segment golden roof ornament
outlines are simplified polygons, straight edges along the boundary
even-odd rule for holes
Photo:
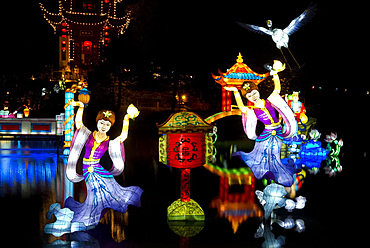
[[[243,59],[241,54],[239,51],[239,54],[236,61],[238,62],[236,63],[243,63]]]

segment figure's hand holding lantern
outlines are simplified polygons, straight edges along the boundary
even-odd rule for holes
[[[172,167],[181,169],[181,198],[172,203],[168,208],[168,220],[204,220],[204,213],[201,207],[194,200],[190,199],[190,169],[202,166],[209,160],[211,160],[213,155],[213,144],[211,135],[213,132],[213,126],[208,124],[200,117],[196,114],[191,112],[180,112],[172,114],[166,122],[158,126],[160,135],[159,142],[159,161]]]

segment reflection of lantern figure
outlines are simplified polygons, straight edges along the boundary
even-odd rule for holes
[[[213,199],[210,205],[211,208],[217,208],[218,212],[218,216],[225,218],[232,224],[233,232],[236,233],[241,223],[242,223],[251,217],[262,217],[262,212],[258,205],[255,202],[255,179],[251,170],[247,167],[228,169],[219,167],[218,165],[207,164],[203,166],[212,173],[220,176],[220,181],[219,196]],[[239,192],[231,192],[229,188],[235,185],[243,186],[243,190]]]
[[[159,139],[159,161],[172,167],[181,168],[181,198],[170,205],[168,209],[168,220],[204,220],[204,213],[200,206],[195,201],[190,198],[190,169],[201,166],[206,163],[207,160],[212,158],[213,150],[212,137],[208,134],[213,132],[213,126],[209,125],[200,117],[196,114],[191,112],[179,112],[174,114],[164,123],[159,126],[159,134],[163,134]]]

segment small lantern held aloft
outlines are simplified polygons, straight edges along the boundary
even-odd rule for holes
[[[181,169],[181,198],[172,203],[168,208],[168,220],[204,220],[204,213],[199,204],[190,198],[190,169],[204,165],[208,161],[212,159],[213,153],[213,144],[212,140],[213,126],[208,124],[200,117],[196,114],[191,112],[179,112],[171,115],[165,123],[159,125],[159,134],[163,134],[159,139],[159,161],[172,167]]]
[[[85,88],[83,88],[80,90],[80,94],[78,96],[78,100],[85,104],[86,106],[89,103],[90,99],[89,91]]]

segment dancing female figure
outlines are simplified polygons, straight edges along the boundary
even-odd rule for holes
[[[66,173],[67,177],[71,182],[76,183],[85,180],[87,191],[87,196],[85,202],[81,203],[77,202],[71,197],[67,198],[62,210],[59,203],[52,204],[47,215],[49,219],[54,213],[58,220],[55,223],[47,224],[44,229],[45,233],[50,233],[56,236],[60,236],[65,233],[69,233],[88,230],[93,228],[97,225],[107,209],[110,208],[125,214],[128,205],[141,206],[140,199],[142,193],[142,189],[136,186],[126,187],[122,187],[115,181],[114,176],[120,175],[124,168],[125,153],[123,143],[127,137],[130,117],[132,119],[138,116],[139,112],[136,107],[130,105],[124,118],[122,131],[120,136],[111,141],[106,134],[115,121],[115,116],[114,112],[107,110],[101,110],[96,117],[97,127],[98,131],[91,132],[88,128],[83,125],[82,119],[84,107],[84,103],[72,101],[72,106],[79,106],[76,116],[76,126],[77,130],[74,135],[67,164]],[[109,171],[103,168],[100,163],[100,159],[107,150],[113,162],[112,168]],[[83,157],[83,175],[78,174],[76,170],[76,165],[84,146],[85,148],[85,153]]]
[[[250,153],[239,151],[232,154],[233,156],[237,156],[245,162],[247,166],[251,169],[257,179],[265,177],[287,187],[292,185],[294,181],[292,176],[295,172],[294,168],[283,165],[280,159],[280,154],[283,137],[292,137],[297,132],[297,124],[295,120],[293,112],[279,94],[280,92],[280,81],[277,72],[284,70],[285,66],[282,65],[280,61],[275,61],[273,68],[270,74],[272,74],[275,88],[273,92],[266,100],[260,99],[260,94],[257,85],[249,81],[244,82],[241,91],[242,95],[248,99],[253,104],[249,106],[244,106],[241,96],[236,87],[225,87],[226,90],[233,91],[238,106],[242,113],[242,118],[244,130],[249,139],[256,140],[254,148]],[[257,138],[256,131],[257,120],[259,120],[266,126],[263,131]],[[286,127],[283,134],[282,129],[279,119],[275,113],[275,109],[279,112],[283,119]]]

